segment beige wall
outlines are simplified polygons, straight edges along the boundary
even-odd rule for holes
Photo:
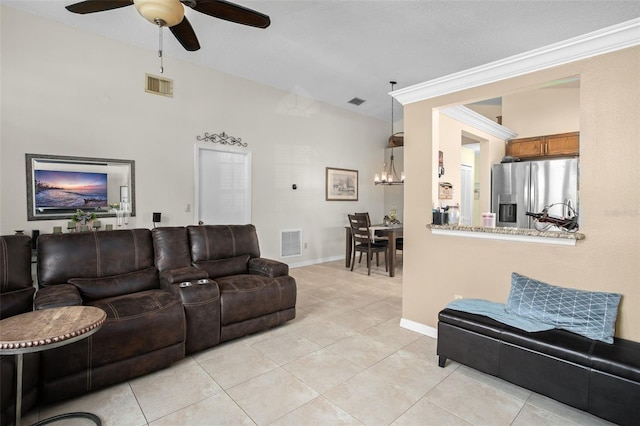
[[[476,208],[484,212],[490,212],[490,186],[491,182],[490,165],[499,162],[505,154],[505,141],[444,114],[438,113],[436,117],[438,121],[435,149],[443,151],[445,173],[437,182],[448,182],[453,184],[454,192],[452,200],[439,200],[442,206],[460,204],[460,183],[461,179],[460,166],[463,162],[461,139],[463,134],[470,135],[480,143],[480,152],[478,166],[478,173],[480,185],[480,199]],[[469,157],[465,163],[476,164]],[[437,203],[437,192],[434,192],[433,200]],[[437,156],[434,160],[437,167],[438,160]],[[477,214],[474,220],[479,221]]]
[[[412,178],[405,185],[405,237],[403,319],[436,328],[438,312],[457,294],[470,298],[482,298],[499,302],[506,301],[510,286],[510,273],[515,271],[552,284],[588,290],[609,291],[623,294],[616,330],[617,336],[640,341],[640,184],[640,47],[635,47],[577,62],[440,97],[405,105],[405,169]],[[434,108],[463,103],[469,99],[489,98],[517,92],[553,80],[575,75],[580,75],[581,186],[580,195],[581,231],[587,236],[574,247],[432,235],[425,225],[430,223],[431,195],[423,190],[432,186],[436,178],[434,153],[432,116]]]
[[[385,145],[388,137],[388,122],[374,119],[188,63],[164,57],[165,76],[174,80],[174,97],[170,98],[144,93],[144,73],[159,74],[157,53],[91,34],[2,6],[1,10],[2,75],[0,166],[0,233],[6,234],[18,229],[51,232],[54,225],[66,225],[66,221],[27,221],[25,170],[25,153],[50,154],[136,160],[137,215],[131,226],[152,227],[152,212],[162,212],[162,226],[193,224],[194,201],[194,148],[198,134],[223,132],[242,139],[252,152],[252,200],[253,222],[258,230],[263,256],[279,259],[281,230],[301,228],[307,246],[302,256],[284,259],[289,263],[297,264],[344,257],[344,230],[349,212],[370,211],[373,217],[383,217],[384,190],[373,185],[373,176],[383,162]],[[327,166],[360,170],[359,202],[325,202],[325,170]],[[191,205],[192,212],[184,212],[187,204]]]
[[[567,88],[544,88],[503,96],[502,110],[503,114],[503,125],[518,134],[518,138],[580,131],[580,88]]]

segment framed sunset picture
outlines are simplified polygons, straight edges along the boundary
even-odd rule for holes
[[[107,173],[101,173],[49,170],[34,170],[34,199],[36,208],[47,208],[62,209],[67,208],[82,209],[108,206],[107,191]]]
[[[28,220],[67,219],[78,210],[90,212],[98,217],[116,216],[113,206],[119,206],[121,202],[127,202],[131,216],[135,216],[135,165],[133,160],[127,160],[31,154],[25,154],[26,163]],[[122,199],[123,192],[127,196]]]

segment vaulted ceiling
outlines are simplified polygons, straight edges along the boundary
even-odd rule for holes
[[[545,1],[401,1],[273,0],[251,1],[237,0],[238,4],[261,12],[272,18],[268,29],[258,29],[219,20],[186,8],[186,14],[200,41],[201,49],[195,52],[186,52],[167,30],[164,34],[165,73],[170,74],[171,58],[188,61],[381,119],[388,119],[390,110],[389,81],[395,80],[399,89],[554,43],[640,17],[640,0],[576,1],[567,0]],[[76,1],[0,0],[1,4],[147,49],[154,56],[158,48],[158,30],[139,15],[133,7],[85,15],[71,14],[64,7]],[[347,102],[355,97],[365,100],[359,107]]]

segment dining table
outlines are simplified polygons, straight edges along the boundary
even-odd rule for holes
[[[397,261],[396,248],[396,239],[403,236],[403,224],[397,224],[385,225],[383,224],[378,224],[372,225],[369,228],[374,235],[374,238],[377,237],[388,239],[389,253],[389,276],[394,278]],[[349,268],[350,266],[353,247],[353,240],[350,225],[344,228],[346,233],[345,244],[345,267]]]

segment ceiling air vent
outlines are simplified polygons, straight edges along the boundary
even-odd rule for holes
[[[356,106],[358,106],[365,102],[366,101],[357,97],[355,97],[349,101],[347,102]]]
[[[154,75],[146,74],[145,92],[169,97],[173,97],[173,81],[170,79],[162,78]]]

